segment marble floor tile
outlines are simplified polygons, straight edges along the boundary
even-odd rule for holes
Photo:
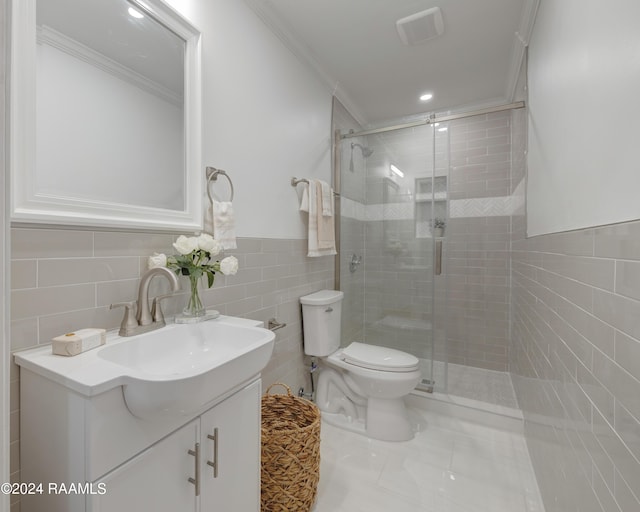
[[[321,445],[321,470],[318,499],[312,512],[544,512],[525,442],[522,435],[412,408],[410,412],[420,427],[413,440],[397,443],[372,440],[356,433],[348,432],[323,422]]]

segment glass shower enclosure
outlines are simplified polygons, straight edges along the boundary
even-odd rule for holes
[[[418,390],[446,389],[446,364],[434,369],[434,360],[446,361],[444,309],[446,301],[446,288],[442,271],[442,255],[448,217],[448,142],[446,124],[424,125],[357,136],[353,134],[336,135],[335,179],[340,195],[339,266],[336,270],[337,289],[344,291],[342,337],[344,344],[356,341],[398,349],[419,357],[422,373]]]

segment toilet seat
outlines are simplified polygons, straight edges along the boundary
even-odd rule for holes
[[[339,355],[339,359],[348,364],[374,370],[389,372],[411,372],[417,370],[419,365],[418,358],[410,354],[394,349],[356,342],[354,342],[343,349]]]

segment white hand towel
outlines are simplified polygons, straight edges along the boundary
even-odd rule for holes
[[[309,180],[309,184],[307,188],[308,199],[307,203],[308,209],[308,252],[307,256],[314,257],[337,254],[335,247],[335,234],[333,222],[333,217],[324,217],[322,214],[322,205],[321,207],[322,194],[321,187],[316,180]],[[319,233],[319,221],[322,225]],[[320,240],[320,232],[322,236]]]
[[[235,230],[235,220],[232,203],[228,201],[219,202],[214,200],[213,205],[213,232],[214,238],[218,240],[222,245],[224,249],[233,249],[237,248]]]
[[[329,197],[326,201],[324,198],[322,187],[317,185],[316,187],[317,201],[318,205],[317,210],[318,238],[318,249],[323,250],[331,250],[335,251],[335,233],[333,216],[325,216],[323,210],[322,203],[325,202],[331,207],[331,201]]]
[[[333,216],[334,204],[333,191],[329,184],[320,180],[311,180],[322,187],[322,216]],[[309,212],[309,187],[305,186],[302,193],[299,211]]]
[[[309,212],[309,186],[308,184],[304,184],[303,192],[302,193],[299,211]]]
[[[203,225],[203,232],[210,234],[213,236],[214,232],[213,213],[213,208],[210,202],[206,209],[204,214]]]
[[[329,217],[333,216],[333,205],[332,200],[333,196],[333,192],[329,184],[323,181],[318,181],[321,187],[322,209],[322,216]]]

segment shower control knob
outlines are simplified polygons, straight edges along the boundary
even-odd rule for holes
[[[355,254],[352,254],[351,258],[349,262],[349,269],[351,273],[355,272],[362,261],[362,257]]]

